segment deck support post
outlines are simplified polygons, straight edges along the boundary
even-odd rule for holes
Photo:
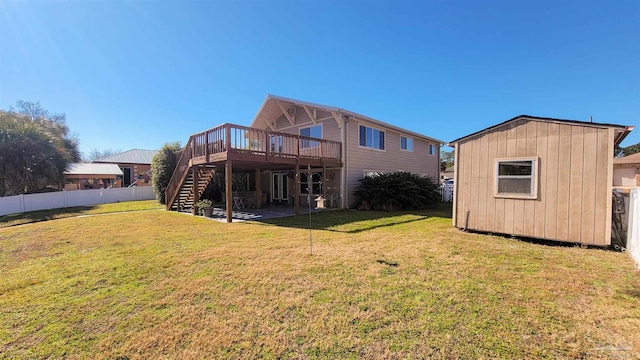
[[[327,198],[326,191],[326,178],[327,174],[326,169],[326,163],[324,160],[322,163],[322,169],[321,188],[321,193],[322,197],[326,199]]]
[[[294,206],[295,214],[298,215],[300,214],[300,163],[299,158],[296,162],[295,172],[294,183]]]
[[[232,194],[232,160],[227,160],[225,163],[225,189],[226,211],[226,222],[231,224],[232,220],[233,203]]]
[[[198,210],[196,204],[199,200],[198,183],[199,185],[199,173],[200,167],[198,166],[192,166],[193,176],[193,182],[192,187],[193,197],[192,214],[194,215],[198,215]]]
[[[261,173],[259,165],[255,170],[255,193],[256,197],[255,202],[255,208],[260,210],[261,206],[262,193],[261,188],[261,179],[260,177]]]

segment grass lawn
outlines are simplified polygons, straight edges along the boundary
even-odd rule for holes
[[[74,207],[46,210],[37,211],[0,216],[0,228],[13,226],[42,221],[87,215],[91,215],[129,211],[160,209],[165,208],[155,200],[146,200],[144,201],[138,201],[114,203],[80,207]]]
[[[491,236],[464,233],[451,227],[448,207],[439,211],[407,213],[336,211],[313,214],[313,256],[309,256],[308,216],[271,220],[267,223],[222,223],[182,214],[162,211],[136,212],[41,222],[0,230],[0,358],[93,358],[120,359],[287,358],[634,358],[640,353],[640,275],[627,254],[594,249],[542,245]]]

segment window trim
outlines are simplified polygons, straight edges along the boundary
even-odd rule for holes
[[[414,140],[412,137],[402,136],[401,134],[400,139],[400,150],[409,152],[413,152],[413,148]],[[406,139],[407,148],[403,148],[402,145],[402,140],[405,139]],[[409,148],[409,142],[411,146]]]
[[[498,158],[494,159],[494,198],[517,199],[537,200],[538,196],[539,176],[540,176],[539,167],[540,161],[539,157],[511,157],[507,158]],[[498,190],[499,189],[498,184],[500,176],[499,173],[499,165],[503,162],[517,162],[520,161],[532,161],[532,174],[529,176],[519,176],[516,178],[531,178],[531,186],[532,192],[529,194],[505,193],[499,193]]]
[[[303,136],[307,136],[301,134],[302,130],[306,129],[310,129],[316,127],[320,127],[320,135],[319,139],[322,139],[323,137],[323,127],[322,123],[320,123],[314,124],[312,123],[308,126],[300,127],[298,130],[298,135]],[[307,137],[311,137],[313,136],[309,136]]]
[[[385,171],[375,170],[363,169],[363,178],[370,176],[377,176],[386,173]]]
[[[311,181],[309,181],[309,173],[305,171],[300,173],[301,175],[299,185],[300,183],[300,195],[308,195],[307,188],[311,189],[312,195],[323,195],[324,177],[322,171],[320,170],[313,171],[313,168],[310,174]],[[320,181],[313,181],[313,176],[316,175],[320,176]],[[315,193],[313,190],[314,185],[318,185],[318,193]],[[302,181],[302,175],[306,175],[306,181]],[[303,192],[302,184],[306,184]]]
[[[316,127],[320,127],[320,137],[317,139],[323,139],[323,127],[322,123],[316,123],[318,124],[314,124],[307,126],[298,128],[298,135],[312,138],[316,138],[315,137],[303,135],[301,133],[303,129],[310,129]],[[318,142],[316,145],[315,140],[313,143],[309,143],[305,144],[305,139],[301,139],[300,145],[302,150],[303,149],[317,148],[320,146]]]
[[[359,148],[378,151],[386,152],[387,146],[387,134],[385,130],[381,130],[381,129],[359,123],[358,126],[357,136],[357,140]],[[370,147],[361,145],[360,142],[360,127],[364,127],[365,129],[369,129],[376,130],[380,133],[384,134],[384,142],[383,144],[384,148],[382,149],[374,147]],[[372,145],[373,143],[373,138],[372,140]],[[366,138],[365,141],[366,143]]]
[[[436,145],[434,144],[429,143],[429,156],[437,156],[438,154],[438,150]],[[431,149],[433,149],[433,153],[431,153]]]

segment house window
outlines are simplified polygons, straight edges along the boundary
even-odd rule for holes
[[[300,194],[308,194],[308,189],[312,189],[312,194],[322,194],[322,175],[319,171],[318,172],[312,173],[310,177],[308,173],[300,173]]]
[[[385,132],[380,130],[360,125],[359,128],[359,145],[363,147],[371,148],[381,150],[385,150]]]
[[[412,138],[402,137],[401,135],[401,148],[402,150],[411,151],[413,150],[413,140]]]
[[[313,126],[300,129],[300,135],[303,136],[316,138],[321,139],[322,137],[322,126],[320,125]],[[301,139],[301,147],[305,148],[320,147],[320,141],[306,139]]]
[[[432,144],[429,144],[429,155],[436,155],[436,146]]]
[[[363,177],[372,177],[380,175],[384,173],[385,172],[373,170],[363,170]]]
[[[538,158],[513,158],[511,159],[496,159],[496,197],[519,198],[537,198],[537,168]]]

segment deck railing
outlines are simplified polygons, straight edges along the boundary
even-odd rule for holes
[[[167,187],[165,197],[168,208],[172,204],[186,175],[190,160],[197,160],[201,163],[208,163],[213,160],[213,155],[228,152],[264,156],[268,162],[271,158],[275,162],[280,158],[318,159],[340,161],[342,144],[339,142],[279,132],[275,132],[230,124],[224,124],[214,128],[192,135],[186,145],[179,160],[175,171]]]

